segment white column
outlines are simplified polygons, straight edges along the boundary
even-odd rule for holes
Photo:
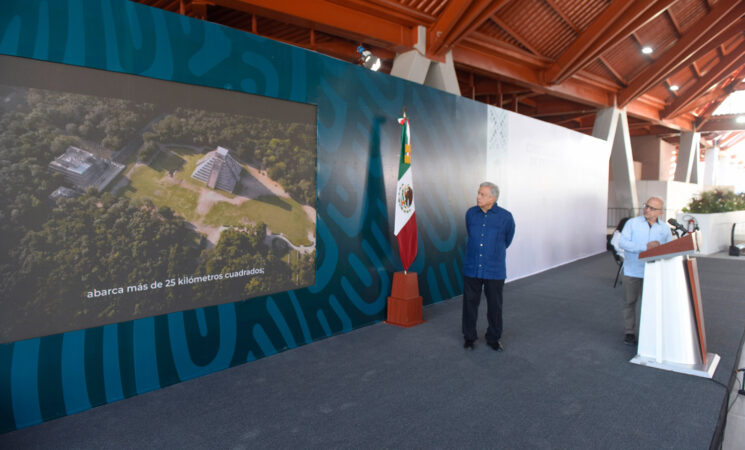
[[[431,61],[421,54],[416,50],[412,50],[397,55],[394,59],[391,75],[411,81],[419,84],[423,84],[427,76]]]
[[[609,199],[609,207],[620,207],[638,209],[638,203],[630,138],[626,113],[618,108],[612,107],[598,111],[593,128],[593,136],[606,140],[611,147],[610,162],[613,178],[611,189],[615,194],[615,199]]]
[[[674,181],[690,183],[698,183],[698,167],[700,134],[696,132],[682,132],[681,135]]]
[[[594,123],[592,135],[600,139],[607,141],[611,146],[613,141],[612,136],[614,136],[618,120],[618,109],[614,107],[610,107],[598,111]]]
[[[431,61],[424,56],[426,53],[426,29],[422,26],[417,26],[417,42],[412,50],[398,54],[394,58],[391,75],[411,81],[420,84],[424,83],[430,67]]]
[[[424,85],[438,89],[460,96],[461,94],[453,62],[452,51],[448,51],[446,55],[446,59],[445,63],[441,63],[432,61],[425,79]]]
[[[394,59],[391,75],[457,95],[461,95],[453,61],[452,52],[447,52],[444,63],[431,60],[426,57],[426,28],[418,25],[417,32],[417,43],[412,50],[398,54]]]
[[[713,186],[717,185],[717,179],[719,160],[719,148],[718,143],[715,143],[713,147],[707,150],[705,155],[704,184],[706,186]]]

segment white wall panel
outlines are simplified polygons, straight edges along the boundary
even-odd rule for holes
[[[585,257],[605,251],[609,148],[602,140],[561,127],[493,107],[489,107],[486,179],[498,184],[501,192],[498,204],[512,212],[516,223],[515,238],[507,253],[508,281],[520,278]]]

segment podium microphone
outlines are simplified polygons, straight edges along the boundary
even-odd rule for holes
[[[676,231],[679,231],[684,235],[688,233],[688,230],[681,224],[674,219],[675,218],[670,218],[668,221],[669,224],[674,227]]]

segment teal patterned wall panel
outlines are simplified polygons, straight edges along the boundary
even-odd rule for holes
[[[257,36],[125,1],[97,0],[37,1],[9,0],[0,11],[0,54],[22,57],[250,93],[318,105],[317,204],[317,268],[315,285],[296,291],[0,345],[0,433],[81,411],[270,355],[384,319],[393,271],[401,270],[392,230],[392,201],[396,181],[400,133],[396,120],[405,105],[412,124],[413,164],[419,234],[419,254],[411,269],[419,274],[421,296],[430,304],[462,293],[460,269],[464,244],[463,216],[484,174],[487,111],[484,105]]]

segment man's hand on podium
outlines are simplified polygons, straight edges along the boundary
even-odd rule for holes
[[[650,241],[647,245],[647,250],[660,246],[660,242],[658,241]]]

